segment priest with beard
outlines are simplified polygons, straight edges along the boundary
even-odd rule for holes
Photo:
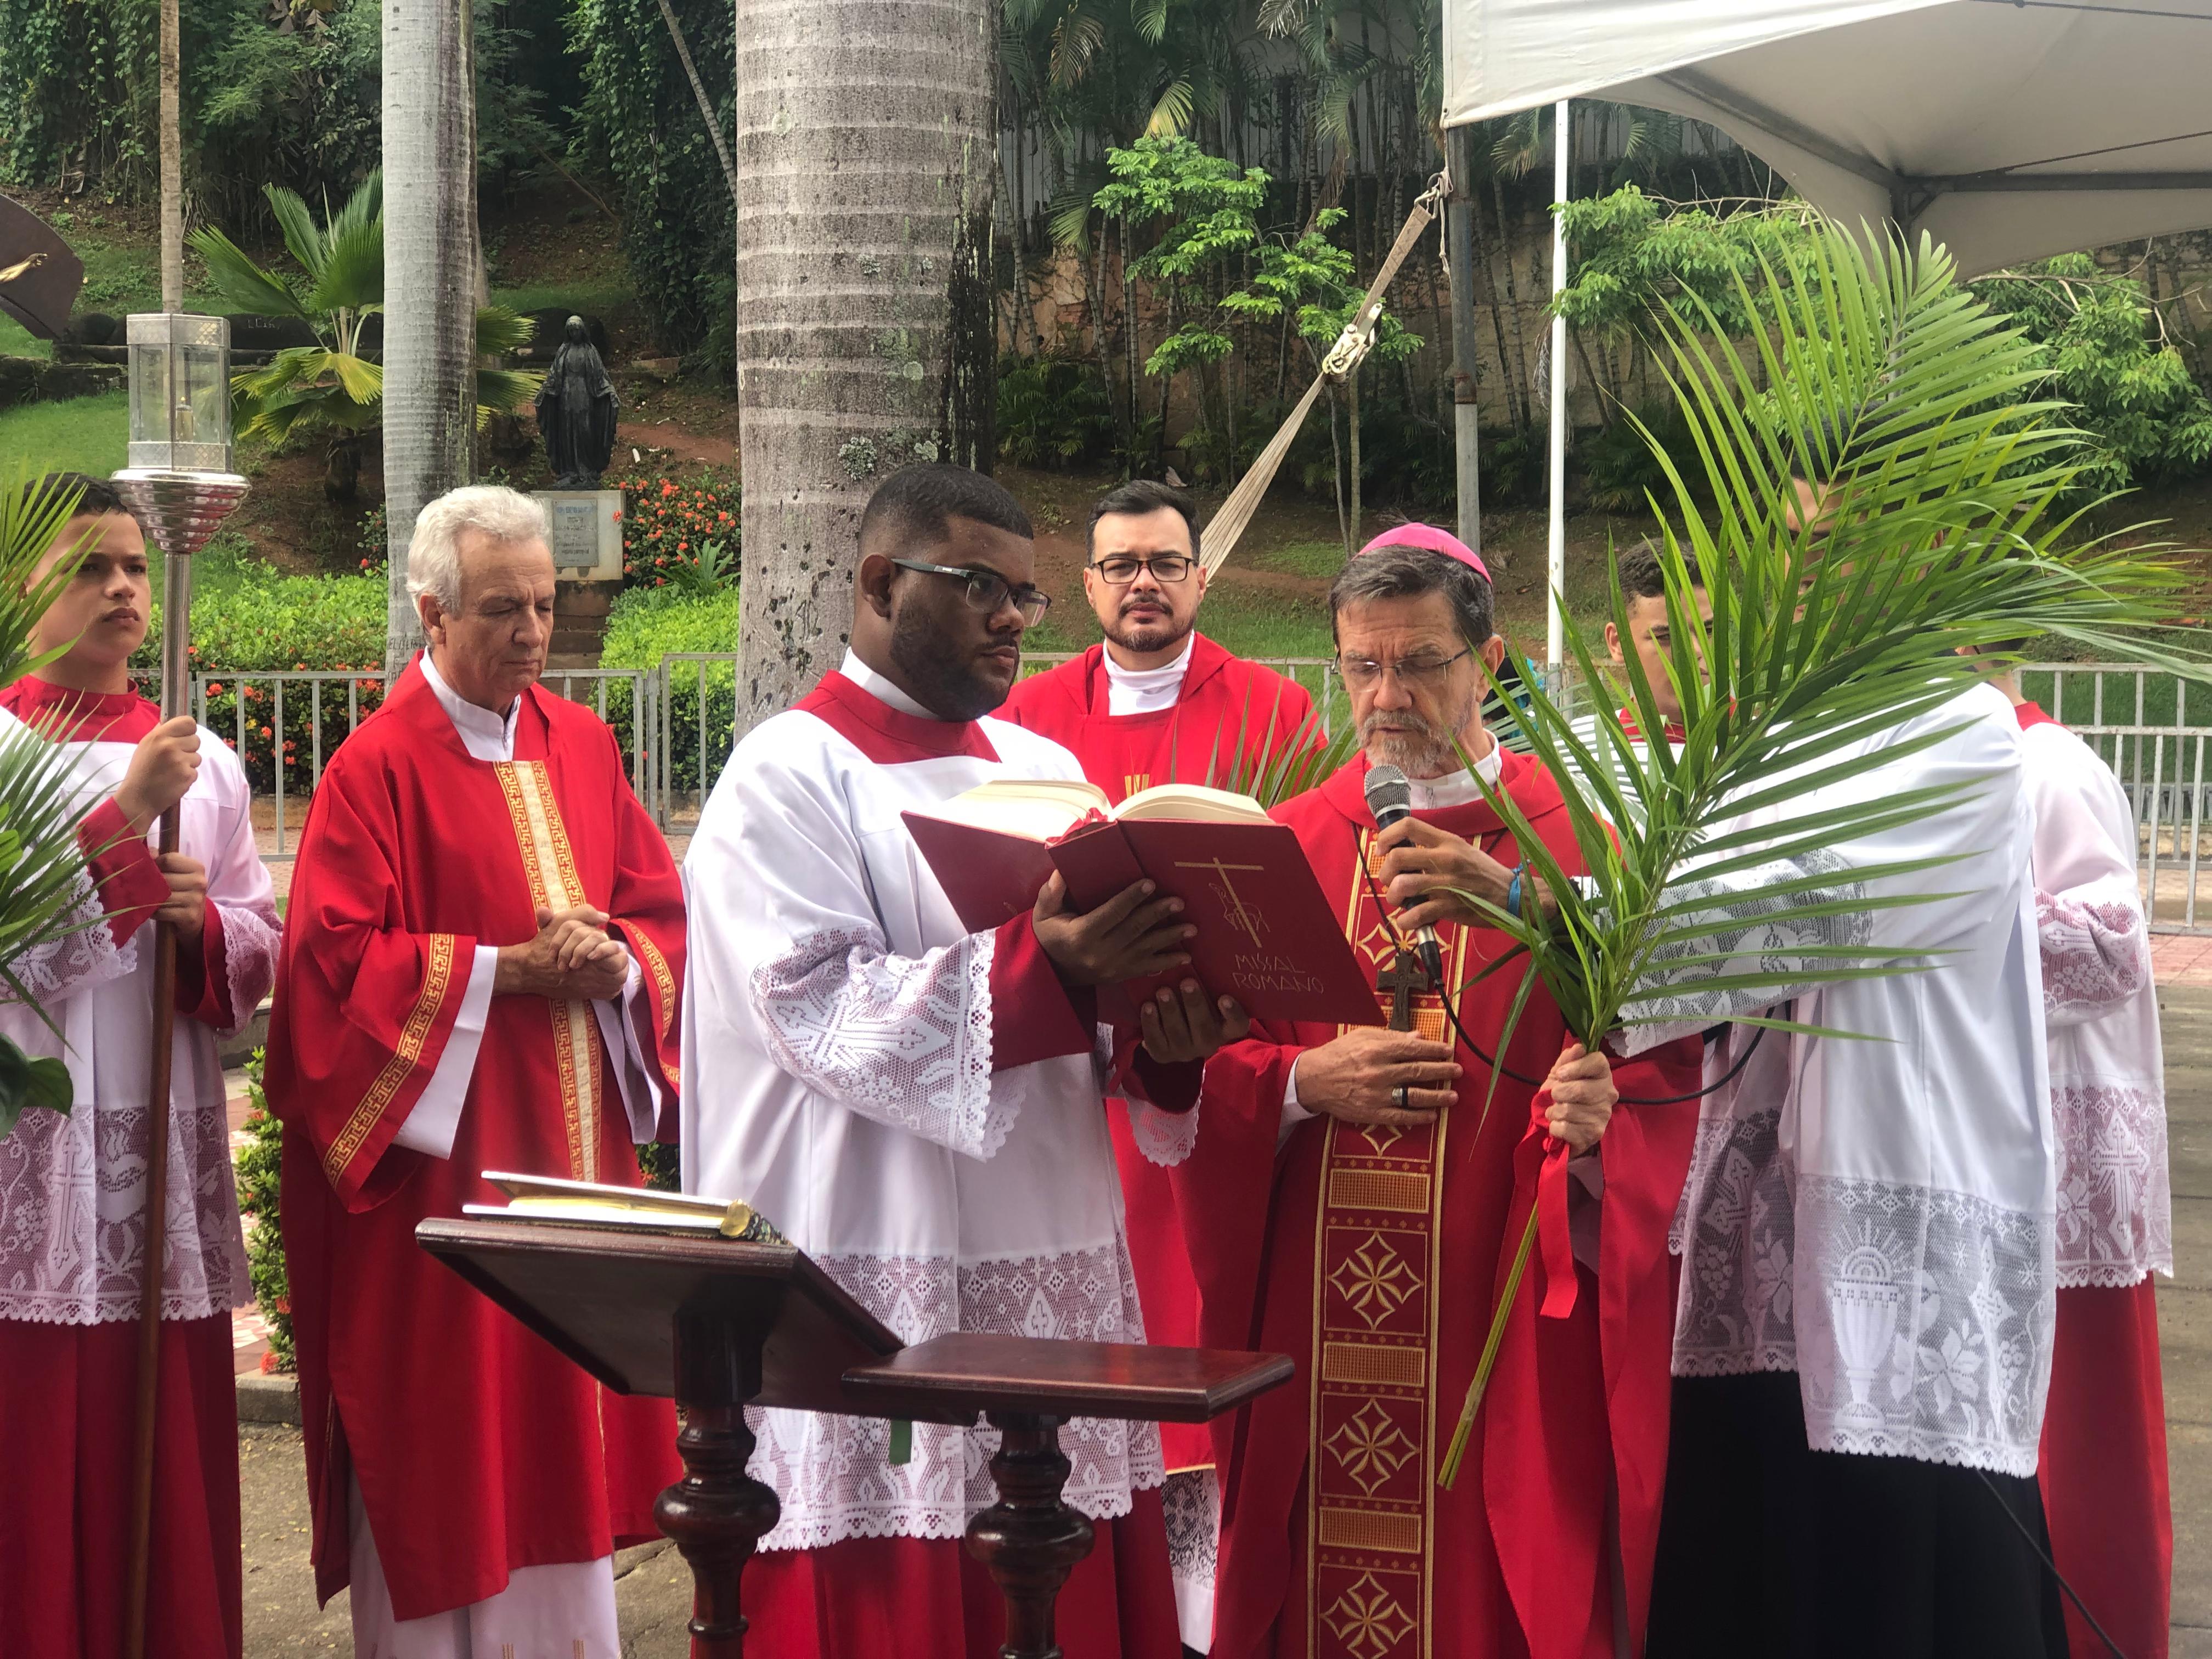
[[[1070,914],[1056,875],[1029,912],[979,933],[963,926],[902,822],[990,779],[1079,778],[1077,758],[1050,739],[992,717],[1018,672],[1021,634],[1042,618],[1029,518],[1002,486],[955,465],[915,465],[884,481],[861,517],[850,649],[805,698],[746,735],[715,786],[684,862],[694,967],[684,1023],[684,1174],[688,1190],[750,1200],[869,1310],[909,1343],[959,1330],[1131,1344],[1146,1340],[1107,1127],[1106,1090],[1125,1093],[1155,1138],[1195,1103],[1201,1060],[1247,1029],[1234,1004],[1208,1005],[1193,980],[1143,1011],[1144,1056],[1095,1023],[1093,989],[1187,963],[1180,904],[1139,882],[1089,914]],[[972,1514],[994,1502],[989,1430],[914,1424],[910,1455],[895,1457],[884,1422],[771,1409],[761,1414],[751,1469],[779,1493],[781,1516],[745,1575],[751,1643],[785,1659],[981,1659],[1003,1639],[1002,1601],[960,1540]],[[1160,1500],[1161,1448],[1152,1425],[1077,1420],[1062,1430],[1069,1502],[1100,1525],[1058,1601],[1058,1626],[1070,1659],[1153,1659],[1178,1647]]]
[[[1443,920],[1443,902],[1425,896],[1483,854],[1516,866],[1521,854],[1482,786],[1508,797],[1569,872],[1582,867],[1557,783],[1534,762],[1502,748],[1480,722],[1484,664],[1501,660],[1486,570],[1457,539],[1427,528],[1364,548],[1331,588],[1332,627],[1364,752],[1275,815],[1295,830],[1389,1013],[1416,928],[1436,920],[1443,983],[1412,997],[1413,1029],[1262,1024],[1208,1063],[1197,1143],[1175,1172],[1200,1294],[1205,1344],[1291,1353],[1299,1379],[1218,1426],[1217,1453],[1226,1473],[1214,1659],[1600,1658],[1639,1648],[1665,1468],[1671,1286],[1664,1240],[1691,1149],[1698,1049],[1694,1038],[1614,1066],[1575,1045],[1540,984],[1505,1035],[1519,982],[1506,935]],[[1532,1258],[1455,1485],[1437,1478],[1553,1136],[1568,1144],[1571,1260]],[[1388,763],[1411,778],[1413,817],[1379,831],[1364,790],[1370,766]]]
[[[1244,788],[1257,772],[1303,743],[1316,741],[1310,694],[1293,680],[1229,652],[1194,628],[1207,585],[1194,504],[1185,491],[1162,482],[1135,479],[1100,497],[1091,511],[1083,583],[1104,639],[1066,662],[1015,683],[1000,717],[1049,737],[1077,755],[1086,777],[1116,803],[1154,784],[1177,781]],[[1115,1108],[1108,1114],[1129,1217],[1131,1250],[1152,1340],[1188,1346],[1197,1342],[1198,1300],[1167,1170],[1187,1149],[1187,1134],[1139,1143],[1128,1115]],[[1184,1643],[1203,1651],[1211,1622],[1219,1492],[1209,1434],[1201,1425],[1159,1425],[1169,1478],[1164,1492]]]

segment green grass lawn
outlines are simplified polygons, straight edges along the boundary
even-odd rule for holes
[[[73,470],[105,477],[125,465],[129,417],[127,393],[118,391],[94,397],[55,403],[42,403],[0,410],[0,477],[27,466],[35,471]]]

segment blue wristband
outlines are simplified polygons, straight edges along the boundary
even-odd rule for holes
[[[1513,871],[1505,896],[1505,909],[1517,920],[1521,915],[1521,897],[1526,866],[1524,861]]]

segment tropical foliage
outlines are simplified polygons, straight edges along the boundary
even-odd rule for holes
[[[1855,801],[1814,793],[1867,768],[1852,746],[1951,700],[1979,670],[1954,647],[2005,642],[2001,656],[2059,640],[2094,654],[2203,666],[2166,632],[2185,602],[2182,571],[2161,553],[2079,538],[2080,517],[2063,507],[2095,459],[2046,387],[2040,349],[1956,283],[1947,256],[1926,245],[1869,254],[1838,226],[1819,224],[1796,270],[1765,264],[1732,283],[1739,303],[1771,323],[1738,347],[1694,293],[1667,305],[1661,325],[1668,383],[1688,427],[1697,473],[1668,460],[1662,546],[1683,744],[1640,744],[1631,733],[1663,729],[1651,686],[1631,653],[1627,722],[1606,702],[1578,711],[1529,682],[1510,708],[1522,738],[1555,775],[1580,775],[1589,787],[1565,796],[1578,853],[1597,884],[1585,900],[1507,798],[1491,796],[1558,912],[1522,917],[1465,894],[1468,906],[1516,939],[1526,991],[1540,981],[1575,1038],[1594,1048],[1622,1021],[1655,970],[1690,971],[1701,990],[1790,989],[1825,980],[1915,970],[1871,947],[1820,946],[1814,963],[1762,962],[1756,974],[1731,974],[1714,937],[1728,921],[1721,897],[1682,883],[1686,873],[1715,879],[1901,825],[1970,792],[1971,781]],[[1809,876],[1765,888],[1770,922],[1799,922],[1881,900],[1840,901]],[[1454,1472],[1506,1313],[1502,1304],[1446,1472]],[[1832,483],[1822,512],[1801,511],[1792,467]],[[1685,555],[1710,575],[1711,623],[1692,604]],[[1572,620],[1565,630],[1586,685],[1603,678]],[[1923,866],[1855,868],[1857,881],[1895,880]],[[1510,1305],[1535,1230],[1533,1215],[1503,1302]],[[1616,589],[1613,620],[1626,632],[1626,605]]]
[[[383,309],[384,222],[380,171],[374,173],[320,224],[297,192],[271,185],[265,195],[300,273],[294,277],[263,268],[218,228],[203,226],[188,238],[222,300],[240,313],[291,320],[313,329],[318,343],[278,349],[267,366],[233,375],[234,422],[240,436],[277,442],[319,428],[331,433],[325,489],[333,500],[351,501],[356,495],[362,436],[382,420],[383,368],[367,350],[363,334]],[[527,405],[544,377],[540,373],[481,368],[477,371],[478,423]],[[501,307],[483,307],[476,315],[478,353],[489,356],[513,352],[531,341],[533,324]]]
[[[85,864],[76,832],[88,805],[78,797],[71,755],[34,728],[16,727],[0,738],[0,980],[6,999],[28,1005],[52,1023],[15,969],[27,953],[58,945],[82,925],[70,918],[82,896]],[[37,653],[31,648],[33,627],[74,574],[75,558],[63,558],[42,578],[36,567],[70,520],[76,494],[37,489],[29,473],[21,471],[0,492],[0,686],[46,665],[58,653]],[[74,1091],[65,1063],[56,1058],[31,1058],[14,1042],[0,1036],[0,1138],[10,1132],[27,1107],[69,1111]]]

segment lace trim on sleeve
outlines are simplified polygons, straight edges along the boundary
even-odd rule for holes
[[[750,988],[769,1043],[781,1065],[808,1086],[860,1115],[981,1160],[997,1153],[1019,1109],[1018,1092],[993,1091],[991,969],[996,936],[981,932],[913,959],[891,955],[880,931],[856,927],[809,935],[753,973]]]
[[[261,1002],[273,987],[280,943],[281,923],[272,910],[265,912],[258,906],[222,906],[222,939],[231,1023],[220,1034],[226,1037],[234,1036],[250,1024]]]
[[[1198,1141],[1200,1111],[1197,1107],[1182,1113],[1169,1113],[1133,1095],[1125,1098],[1133,1144],[1149,1163],[1170,1169],[1188,1160]]]
[[[2122,900],[2103,902],[2037,891],[2035,897],[2046,1014],[2093,1013],[2129,999],[2148,983],[2151,963],[2147,927],[2140,905]]]
[[[124,977],[135,971],[137,960],[136,937],[118,946],[105,921],[106,911],[90,879],[82,878],[64,924],[73,930],[20,954],[8,964],[35,1003],[46,1006],[92,986]]]
[[[2173,1273],[2166,1119],[2161,1091],[2138,1085],[2093,1083],[2053,1085],[2051,1095],[2058,1152],[2056,1256],[2060,1285],[2120,1287],[2136,1283],[2153,1271]]]

